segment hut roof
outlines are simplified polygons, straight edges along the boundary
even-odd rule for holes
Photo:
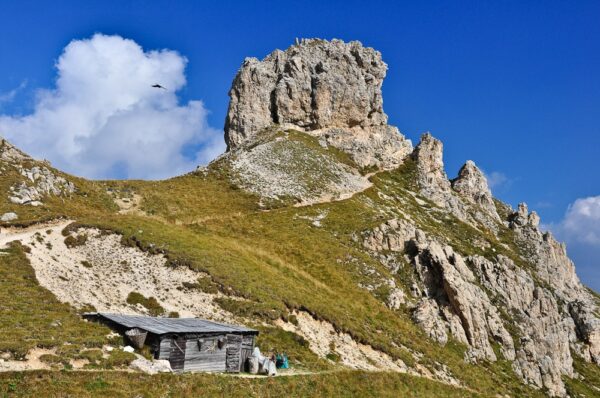
[[[170,333],[231,333],[258,334],[258,331],[241,326],[231,325],[195,318],[162,318],[143,316],[106,313],[92,313],[84,315],[89,318],[103,318],[127,328],[139,328],[158,335]]]

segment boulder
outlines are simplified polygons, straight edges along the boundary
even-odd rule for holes
[[[137,354],[137,359],[131,362],[130,368],[140,371],[147,374],[153,375],[159,373],[168,373],[173,371],[168,360],[149,360]]]
[[[18,215],[16,213],[12,212],[6,212],[8,213],[4,213],[0,218],[0,221],[5,222],[13,221],[17,219],[18,219]]]

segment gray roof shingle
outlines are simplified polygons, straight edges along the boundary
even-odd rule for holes
[[[251,329],[241,326],[231,325],[195,318],[160,318],[144,316],[130,315],[107,313],[94,313],[92,314],[86,314],[87,317],[104,318],[127,328],[139,328],[155,334],[178,333],[246,333],[259,334],[256,330]]]

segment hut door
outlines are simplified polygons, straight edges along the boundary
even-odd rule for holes
[[[241,371],[248,371],[248,358],[251,357],[254,346],[254,336],[250,335],[245,335],[242,340],[241,359]]]
[[[171,341],[171,349],[169,359],[171,367],[174,371],[182,371],[184,368],[185,357],[186,343],[186,338],[182,336],[175,336]]]
[[[230,334],[226,336],[227,340],[226,351],[226,371],[230,373],[239,373],[241,369],[241,356],[242,336]]]

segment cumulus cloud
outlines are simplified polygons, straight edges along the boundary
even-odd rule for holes
[[[20,91],[24,89],[27,85],[27,80],[24,80],[19,86],[7,92],[1,93],[0,94],[0,106],[6,103],[8,103],[12,102]]]
[[[600,291],[600,273],[598,267],[600,263],[597,259],[600,258],[600,196],[583,198],[578,199],[568,207],[564,217],[560,222],[545,226],[551,230],[561,240],[566,242],[569,255],[574,261],[577,267],[577,271],[583,282],[597,291]]]
[[[489,173],[485,173],[490,189],[494,189],[502,186],[506,186],[510,184],[511,181],[509,179],[504,173],[494,171],[494,172]]]
[[[207,111],[201,101],[190,101],[186,104],[180,104],[176,92],[186,85],[185,69],[187,61],[185,57],[172,50],[145,51],[135,42],[121,37],[97,34],[89,39],[72,41],[66,47],[56,63],[57,73],[56,88],[49,90],[40,90],[37,94],[33,113],[25,116],[0,115],[0,134],[35,157],[48,159],[57,167],[77,175],[95,178],[135,178],[152,179],[163,178],[189,171],[199,164],[209,161],[225,149],[222,132],[207,125]],[[150,87],[156,83],[162,84],[166,90]]]
[[[573,204],[569,206],[562,222],[554,227],[558,235],[567,241],[581,244],[585,244],[600,247],[600,196],[577,199]]]

